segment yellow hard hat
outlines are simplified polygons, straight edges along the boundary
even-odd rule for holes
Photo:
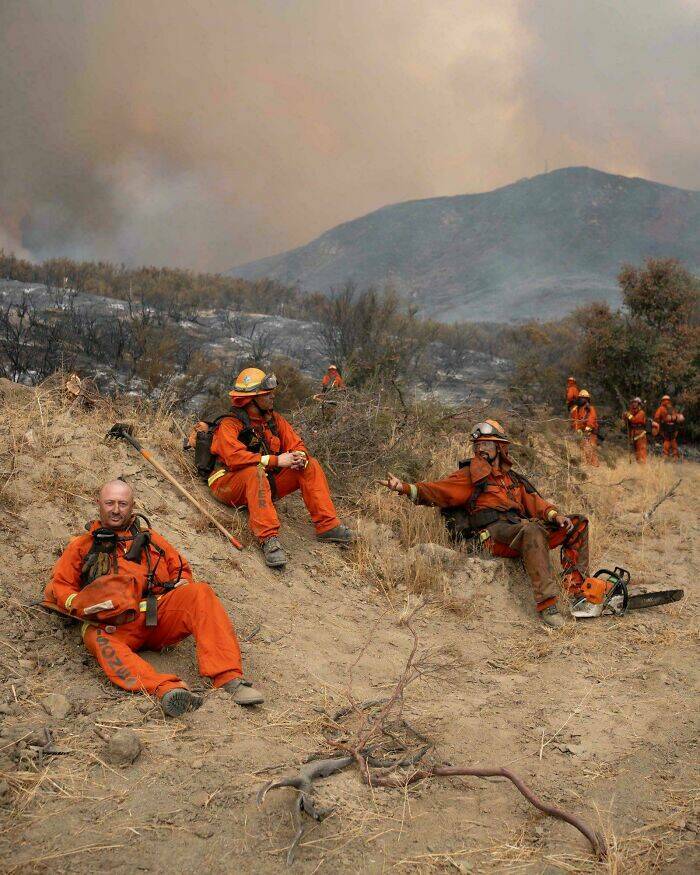
[[[669,395],[663,395],[661,399],[661,401],[667,400],[670,401],[671,399]]]
[[[472,441],[476,442],[480,440],[488,440],[509,443],[511,443],[499,421],[488,419],[475,425],[471,433]]]
[[[275,374],[267,374],[259,368],[252,367],[242,370],[236,379],[234,389],[229,392],[230,398],[252,397],[270,392],[277,387],[277,380]]]
[[[585,399],[590,399],[590,393],[585,389],[583,389],[579,391],[578,397],[587,398]]]

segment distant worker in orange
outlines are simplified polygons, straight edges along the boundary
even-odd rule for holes
[[[634,452],[635,459],[638,464],[646,464],[647,454],[646,413],[642,406],[642,399],[636,396],[632,401],[628,410],[623,415],[623,420],[626,426],[630,445]]]
[[[278,537],[281,524],[273,502],[299,489],[314,524],[318,541],[348,545],[354,541],[354,534],[339,520],[331,498],[326,477],[318,461],[311,457],[306,447],[289,422],[273,409],[277,384],[276,377],[257,368],[247,368],[238,375],[231,393],[232,411],[216,424],[211,443],[211,451],[215,458],[214,471],[208,478],[208,484],[216,498],[225,504],[248,509],[250,527],[259,542],[268,567],[283,567],[288,560]]]
[[[591,404],[590,394],[587,390],[581,389],[577,397],[576,404],[571,411],[571,422],[573,430],[582,436],[583,444],[583,463],[598,468],[599,462],[597,449],[599,428],[596,408]]]
[[[322,380],[322,391],[325,392],[335,389],[345,389],[346,385],[339,370],[335,364],[329,364],[328,369]]]
[[[576,404],[576,400],[579,393],[579,389],[575,377],[569,376],[567,380],[566,395],[566,404],[569,411],[571,414],[572,409]]]
[[[556,603],[560,588],[551,566],[549,551],[560,545],[565,588],[573,595],[580,594],[582,585],[588,574],[588,521],[584,516],[564,516],[553,503],[543,498],[529,480],[512,469],[513,464],[508,453],[509,440],[499,422],[489,419],[476,425],[470,434],[474,449],[474,457],[460,463],[459,469],[444,479],[432,482],[405,483],[390,472],[382,485],[411,499],[415,504],[440,507],[455,540],[477,539],[494,556],[521,559],[532,584],[538,615],[545,625],[557,629],[565,624]]]
[[[165,715],[173,717],[199,707],[203,701],[175,674],[161,673],[136,653],[142,649],[161,651],[192,635],[195,640],[199,673],[211,679],[214,687],[227,690],[238,705],[262,704],[263,696],[244,679],[238,639],[225,609],[209,584],[195,581],[188,561],[139,515],[134,513],[134,492],[126,482],[116,479],[103,485],[98,496],[99,520],[92,521],[87,532],[72,539],[56,564],[44,597],[45,606],[83,621],[82,635],[84,643],[113,684],[132,692],[143,691],[159,699]],[[139,518],[146,522],[147,528],[141,528]]]
[[[665,459],[681,460],[678,445],[678,433],[685,420],[683,414],[676,410],[669,395],[663,395],[660,404],[654,415],[653,419],[656,424],[655,433],[660,433],[663,440],[663,455]]]

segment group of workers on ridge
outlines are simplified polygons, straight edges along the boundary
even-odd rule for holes
[[[583,462],[596,468],[599,464],[597,449],[599,437],[599,423],[596,408],[592,405],[590,393],[585,389],[579,389],[575,377],[571,376],[567,379],[566,402],[569,411],[571,428],[583,438]],[[679,461],[678,433],[684,422],[684,415],[676,410],[669,395],[664,395],[652,419],[650,432],[653,437],[660,435],[663,441],[663,458]],[[622,416],[631,449],[638,464],[645,464],[647,459],[648,443],[647,415],[641,398],[635,397],[630,403],[629,407]]]
[[[178,675],[159,672],[137,653],[142,649],[162,650],[192,635],[195,640],[199,672],[241,705],[262,704],[264,696],[244,678],[239,643],[225,608],[209,584],[195,581],[189,562],[134,509],[135,496],[131,486],[119,478],[103,484],[97,498],[97,518],[65,548],[45,589],[44,605],[81,621],[83,641],[110,680],[124,690],[145,692],[159,699],[165,714],[172,717],[199,707],[203,701]],[[497,557],[521,559],[531,583],[537,614],[546,626],[559,629],[565,622],[556,605],[561,587],[550,562],[550,551],[559,546],[565,591],[574,598],[583,598],[589,572],[588,521],[584,516],[566,514],[542,496],[528,479],[513,469],[507,433],[499,422],[488,418],[471,429],[472,457],[460,463],[456,471],[437,481],[406,483],[389,472],[382,485],[418,504],[439,507],[453,541],[470,541]],[[199,421],[187,444],[195,449],[195,463],[217,501],[247,510],[249,527],[259,544],[267,566],[284,567],[288,559],[279,538],[280,524],[274,502],[299,489],[320,541],[349,547],[356,538],[336,514],[324,471],[289,422],[274,410],[277,378],[257,368],[247,368],[239,374],[230,393],[231,411],[210,423]],[[597,415],[586,390],[579,390],[572,377],[566,390],[573,427],[583,433],[585,458],[596,465]],[[666,395],[653,420],[662,427],[681,420]],[[628,424],[633,434],[646,426],[640,399],[633,399]],[[324,382],[328,389],[345,388],[337,368],[330,366]],[[664,453],[677,455],[677,442],[664,436]],[[646,437],[639,440],[639,460],[646,456]]]

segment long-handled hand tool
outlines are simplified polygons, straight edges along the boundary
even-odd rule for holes
[[[126,441],[135,449],[193,505],[224,535],[231,544],[239,550],[243,550],[243,545],[220,523],[203,506],[196,498],[192,495],[157,461],[150,454],[133,435],[133,427],[126,423],[116,423],[107,433],[106,438]]]

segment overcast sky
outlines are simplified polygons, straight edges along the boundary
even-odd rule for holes
[[[307,242],[333,225],[396,201],[487,190],[558,166],[585,165],[689,188],[700,188],[700,0],[257,0],[0,0],[0,246],[37,259],[55,255],[219,270]]]

